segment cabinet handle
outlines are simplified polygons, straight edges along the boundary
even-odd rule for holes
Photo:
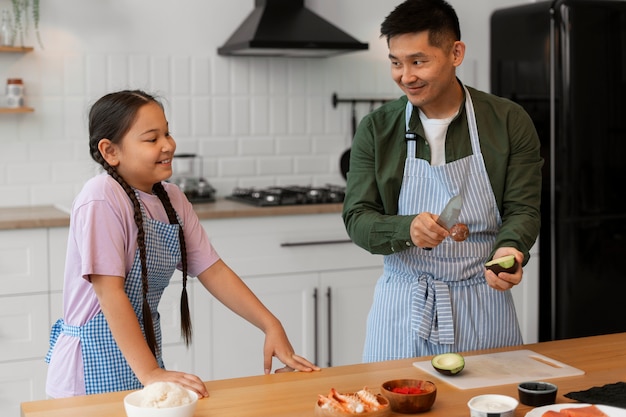
[[[318,319],[318,290],[319,289],[315,288],[313,293],[314,305],[314,363],[317,365],[319,362],[319,355],[318,342],[319,344],[318,335],[318,330],[319,326]]]
[[[326,291],[327,301],[327,316],[328,324],[327,322],[328,330],[328,344],[327,349],[328,361],[327,366],[330,367],[332,366],[332,320],[331,313],[332,309],[331,302],[331,287],[327,287],[327,293]]]
[[[352,243],[351,239],[338,239],[334,240],[310,241],[304,241],[288,242],[284,242],[280,243],[281,248],[282,247],[307,246],[322,245],[335,244]]]

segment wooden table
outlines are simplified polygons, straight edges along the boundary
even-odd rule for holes
[[[467,401],[474,396],[487,393],[502,394],[517,398],[516,384],[466,390],[457,389],[412,366],[416,358],[401,360],[327,368],[315,373],[290,373],[212,381],[206,383],[211,397],[199,401],[194,417],[245,417],[312,416],[318,394],[326,394],[332,386],[342,392],[357,391],[365,386],[378,393],[380,384],[387,380],[399,378],[415,378],[432,380],[438,387],[437,399],[432,409],[423,415],[431,417],[446,417],[469,416]],[[585,371],[585,375],[549,380],[559,385],[557,403],[570,402],[563,394],[619,381],[626,381],[626,333],[525,345],[521,347],[468,352],[464,355],[519,349],[528,349]],[[126,417],[122,400],[128,392],[120,392],[70,398],[29,402],[22,404],[22,417],[105,417]],[[515,417],[522,417],[533,408],[519,404]]]

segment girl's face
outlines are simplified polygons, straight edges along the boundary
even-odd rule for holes
[[[407,96],[408,100],[415,106],[420,108],[429,118],[439,118],[448,117],[451,110],[458,111],[458,85],[456,78],[455,70],[462,62],[464,56],[465,46],[461,41],[456,41],[449,51],[430,45],[428,30],[423,32],[403,34],[395,36],[389,39],[389,58],[391,62],[391,70],[392,78]]]
[[[162,109],[156,102],[149,102],[141,107],[138,111],[134,122],[130,129],[118,144],[114,144],[108,139],[102,139],[99,144],[100,151],[108,163],[113,166],[130,186],[147,193],[151,193],[153,184],[168,179],[172,174],[172,160],[176,147],[176,143],[170,135],[166,118]]]

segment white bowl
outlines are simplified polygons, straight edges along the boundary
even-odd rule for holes
[[[198,395],[194,392],[190,390],[187,390],[192,399],[191,403],[179,406],[162,408],[144,407],[140,406],[143,394],[142,390],[138,390],[127,395],[124,399],[124,405],[127,417],[192,417],[196,407],[198,399]]]
[[[470,409],[470,417],[513,417],[516,409],[518,405],[518,401],[514,398],[508,396],[495,394],[487,394],[474,397],[468,402],[468,406]]]

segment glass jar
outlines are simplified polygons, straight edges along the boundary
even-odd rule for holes
[[[6,101],[7,107],[13,108],[24,107],[24,87],[22,79],[18,78],[8,78],[7,81],[7,85],[6,89],[7,97]]]
[[[11,21],[8,9],[7,11],[5,8],[2,12],[2,19],[0,23],[0,46],[13,46],[13,33]]]

